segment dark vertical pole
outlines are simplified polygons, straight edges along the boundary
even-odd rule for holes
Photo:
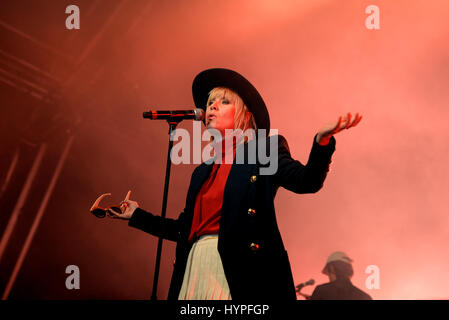
[[[166,171],[164,191],[161,215],[163,223],[162,221],[161,235],[165,233],[165,222],[167,201],[168,195],[169,183],[171,164],[171,151],[173,144],[172,134],[173,136],[178,122],[169,121],[169,144],[167,161],[166,166]],[[163,238],[161,236],[158,240],[158,244],[157,251],[155,271],[154,276],[152,293],[151,300],[157,300],[157,292],[158,280],[160,265]]]

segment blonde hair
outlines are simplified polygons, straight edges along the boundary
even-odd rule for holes
[[[244,103],[242,99],[237,93],[230,89],[225,87],[215,87],[209,92],[209,96],[206,105],[206,109],[209,104],[209,101],[216,98],[218,96],[226,96],[233,102],[235,106],[234,125],[234,129],[240,129],[244,131],[248,129],[252,129],[257,130],[257,126],[253,115],[248,108]]]

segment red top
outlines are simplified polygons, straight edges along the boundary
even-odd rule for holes
[[[188,239],[191,243],[194,238],[198,238],[203,235],[210,234],[218,234],[220,224],[221,212],[223,200],[224,188],[232,166],[232,163],[224,163],[226,153],[222,153],[222,163],[220,164],[214,163],[209,177],[202,186],[197,196],[194,210],[194,214],[192,222],[191,232]],[[236,147],[234,142],[232,150],[235,157]],[[227,152],[231,152],[229,146]]]

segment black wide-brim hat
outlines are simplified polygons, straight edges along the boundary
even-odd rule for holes
[[[226,87],[236,92],[242,99],[245,104],[253,115],[258,129],[266,129],[269,133],[270,127],[270,122],[268,110],[261,96],[254,86],[245,78],[237,72],[227,69],[217,68],[201,71],[195,78],[192,85],[192,90],[194,102],[197,108],[205,110],[210,91],[214,88],[219,87]]]

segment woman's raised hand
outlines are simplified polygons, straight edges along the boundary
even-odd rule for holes
[[[332,122],[323,127],[318,133],[315,141],[321,145],[327,145],[331,137],[344,129],[348,129],[357,125],[361,121],[362,117],[359,113],[356,113],[354,120],[351,122],[352,115],[349,112],[346,117],[340,116],[336,122]]]

